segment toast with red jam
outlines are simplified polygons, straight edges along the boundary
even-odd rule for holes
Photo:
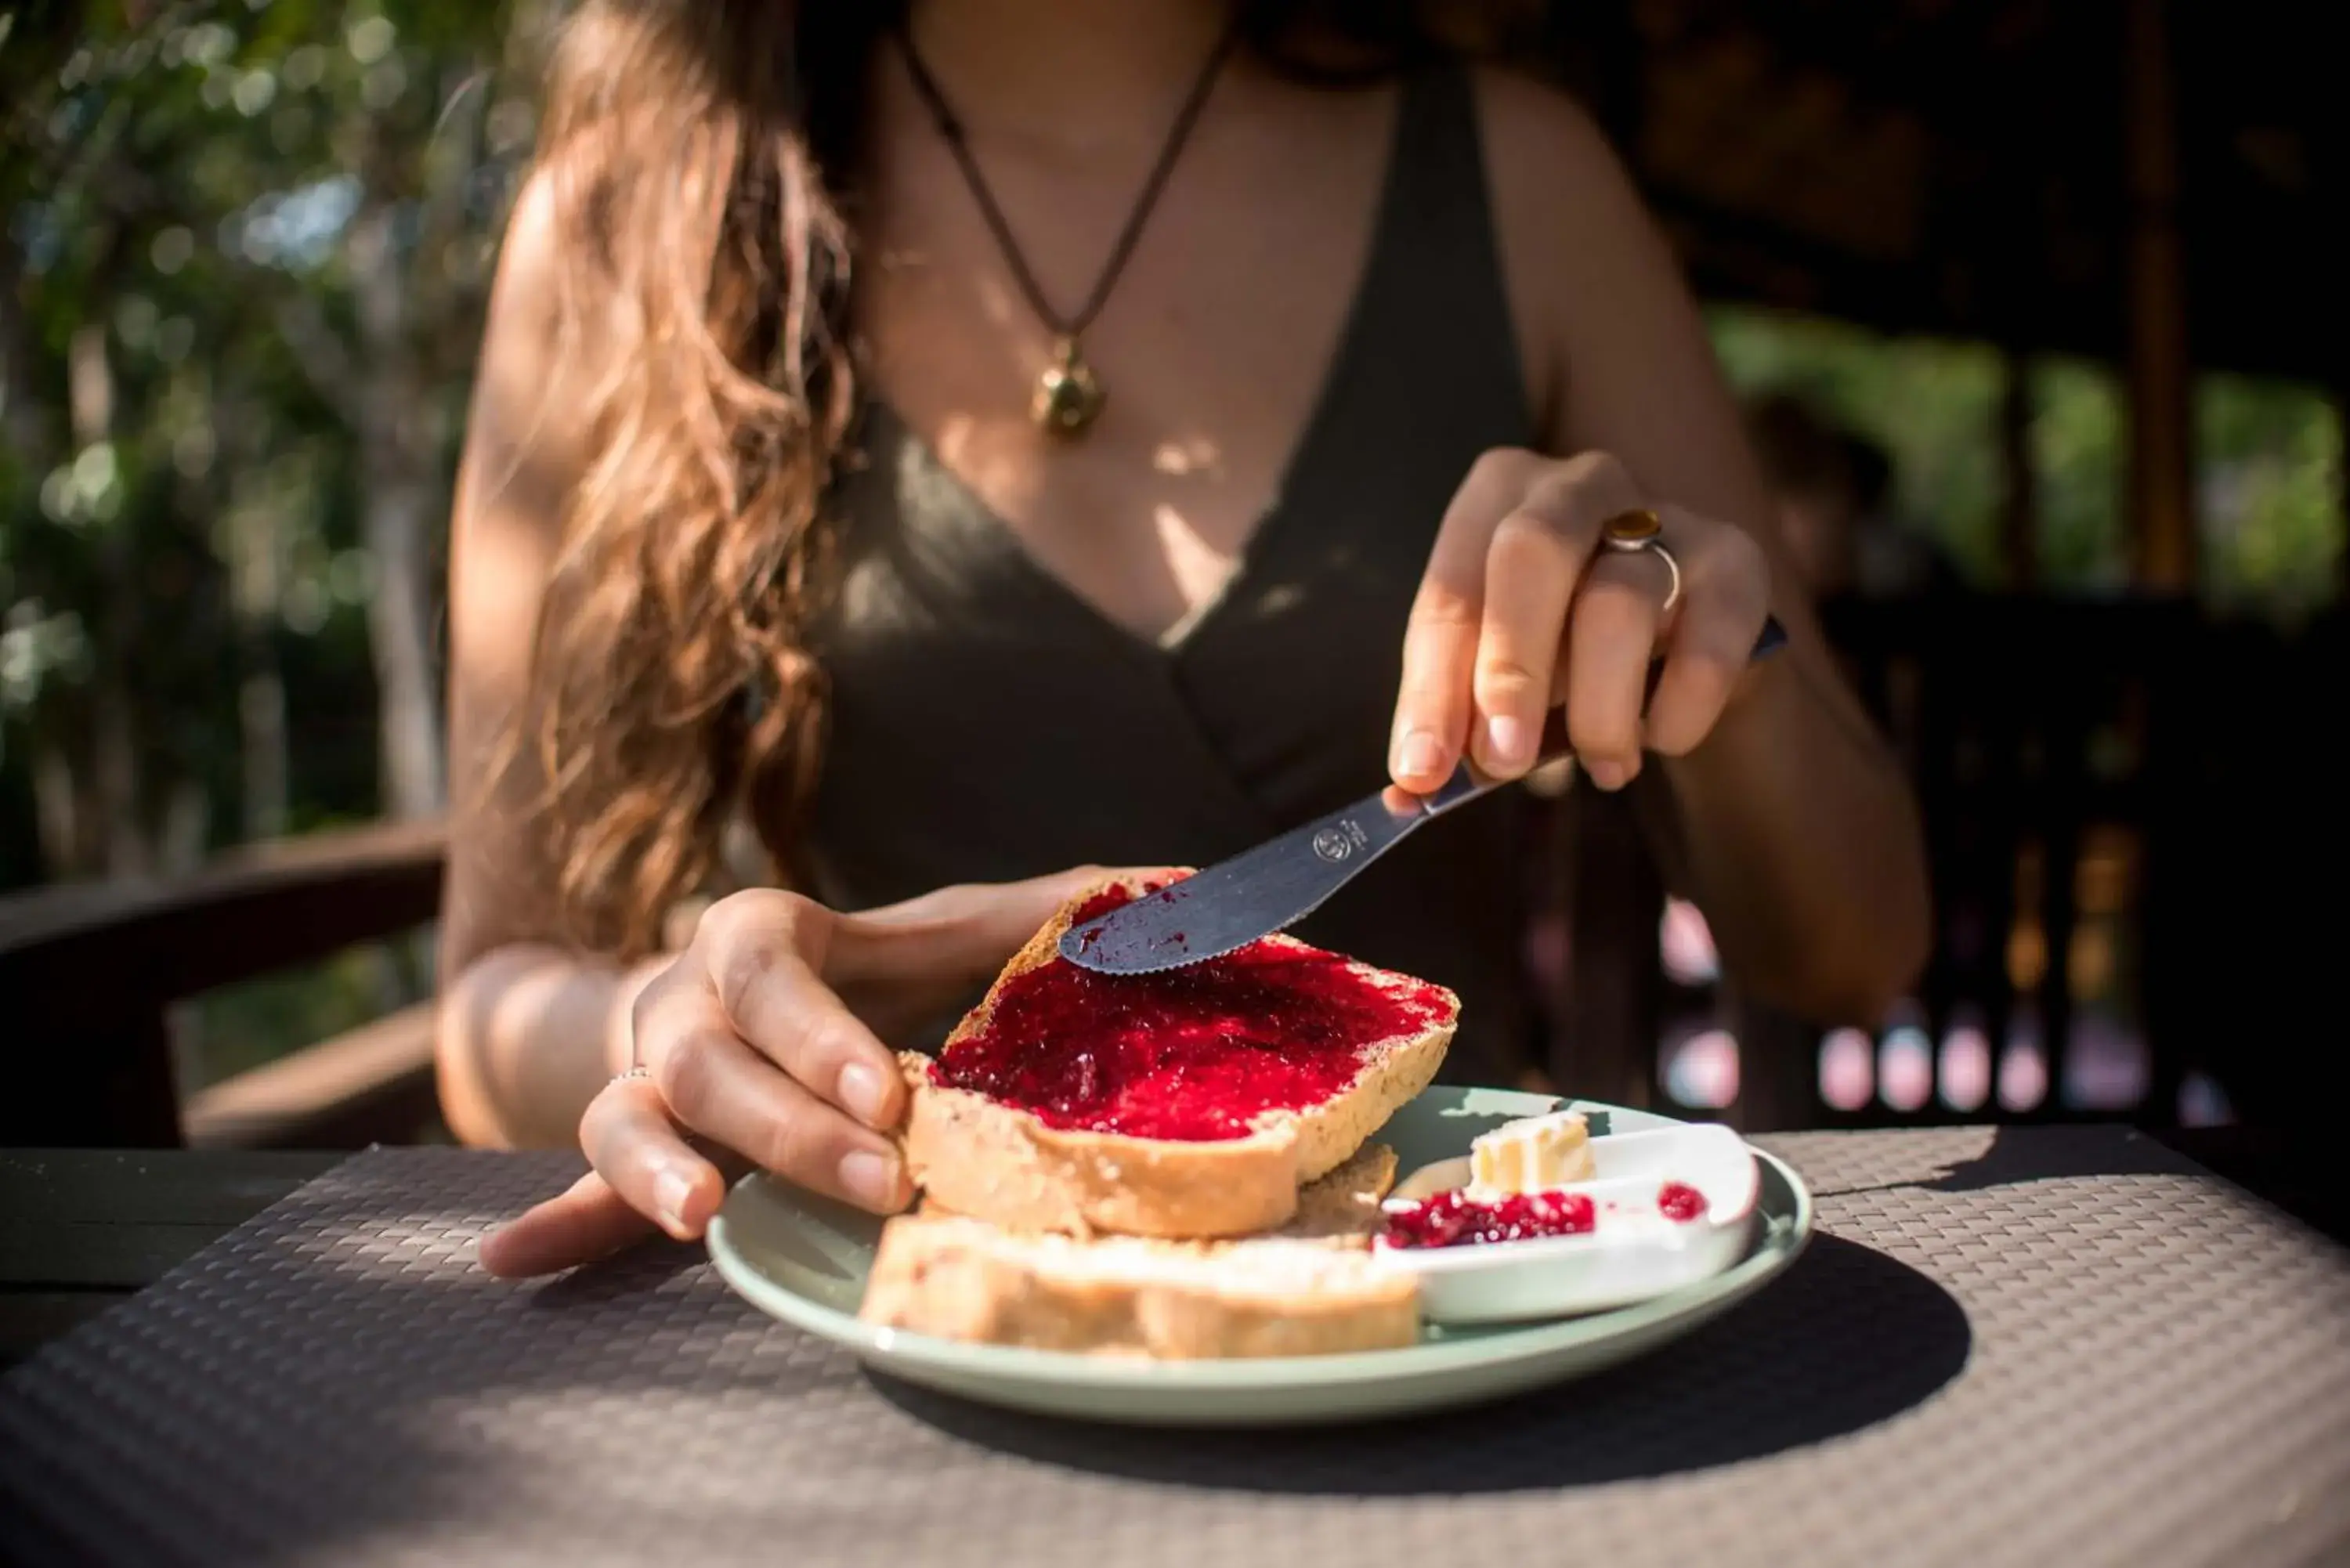
[[[1007,1231],[1205,1240],[1258,1235],[1284,1227],[1297,1214],[1301,1189],[1347,1162],[1394,1112],[1432,1081],[1456,1029],[1460,1002],[1450,990],[1274,935],[1225,956],[1157,974],[1107,977],[1068,963],[1056,950],[1062,932],[1164,884],[1115,879],[1069,902],[1011,962],[933,1059],[909,1054],[901,1061],[913,1094],[903,1137],[909,1170],[931,1204]]]

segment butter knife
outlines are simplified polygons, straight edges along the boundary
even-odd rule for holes
[[[1062,956],[1080,967],[1108,975],[1134,975],[1173,969],[1228,953],[1305,919],[1390,848],[1430,821],[1503,786],[1464,760],[1442,786],[1422,796],[1392,787],[1285,833],[1065,932],[1057,944]],[[1563,711],[1555,709],[1547,718],[1537,766],[1570,754]],[[1775,618],[1768,620],[1751,657],[1758,661],[1783,648],[1787,635]],[[1648,673],[1649,694],[1661,672],[1661,660]]]

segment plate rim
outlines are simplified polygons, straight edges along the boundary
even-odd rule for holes
[[[1097,1355],[1025,1346],[976,1345],[874,1324],[790,1289],[757,1268],[733,1241],[726,1211],[745,1190],[767,1179],[754,1171],[734,1184],[704,1236],[707,1254],[730,1288],[762,1313],[841,1347],[883,1372],[910,1366],[953,1376],[1035,1386],[1083,1386],[1101,1390],[1260,1393],[1288,1387],[1427,1376],[1537,1360],[1581,1344],[1652,1334],[1688,1314],[1692,1327],[1786,1271],[1806,1249],[1815,1229],[1814,1196],[1792,1166],[1742,1137],[1753,1156],[1778,1176],[1793,1199],[1793,1211],[1782,1228],[1757,1200],[1754,1250],[1728,1269],[1690,1285],[1627,1305],[1572,1317],[1488,1325],[1390,1349],[1294,1356],[1171,1360]],[[1471,1085],[1434,1085],[1440,1091],[1513,1096],[1591,1110],[1625,1111],[1667,1122],[1683,1119],[1587,1098]]]

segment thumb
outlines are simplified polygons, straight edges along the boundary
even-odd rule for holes
[[[591,1171],[559,1196],[542,1202],[481,1239],[478,1258],[488,1273],[503,1278],[521,1278],[551,1273],[610,1255],[655,1232],[655,1224],[627,1204],[599,1174]]]

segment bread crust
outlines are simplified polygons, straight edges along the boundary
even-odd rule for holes
[[[1303,1111],[1268,1110],[1243,1138],[1196,1142],[1053,1128],[1027,1110],[933,1081],[930,1058],[910,1052],[899,1059],[912,1094],[901,1140],[910,1174],[926,1196],[946,1210],[1014,1231],[1206,1239],[1250,1236],[1286,1225],[1297,1211],[1299,1189],[1347,1162],[1396,1111],[1431,1082],[1455,1033],[1458,998],[1440,987],[1445,1016],[1427,1031],[1376,1044],[1353,1084],[1331,1098]],[[1057,941],[1083,904],[1114,885],[1141,890],[1133,880],[1111,878],[1074,897],[1008,964],[989,993],[948,1038],[948,1046],[985,1028],[1005,982],[1057,957]],[[1358,963],[1357,971],[1387,986],[1416,982]]]

